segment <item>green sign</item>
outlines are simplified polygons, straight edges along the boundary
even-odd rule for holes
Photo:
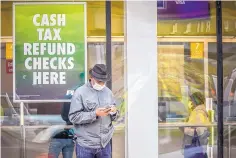
[[[51,102],[70,101],[65,99],[65,95],[74,87],[86,80],[79,78],[80,74],[86,72],[86,63],[85,61],[87,53],[86,32],[86,7],[85,3],[13,3],[14,19],[14,49],[14,101],[24,101],[29,102],[40,101]]]

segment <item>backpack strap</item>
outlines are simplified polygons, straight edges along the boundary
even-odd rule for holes
[[[202,146],[201,145],[198,134],[197,135],[197,130],[196,129],[198,128],[194,128],[194,135],[193,139],[195,142],[197,146],[198,143],[198,146]]]

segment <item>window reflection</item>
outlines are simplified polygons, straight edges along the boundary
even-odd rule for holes
[[[105,53],[106,55],[106,47],[105,43],[88,43],[88,66],[89,70],[91,68],[96,64],[105,64],[106,58]]]
[[[236,99],[235,93],[236,87],[236,80],[235,82],[236,76],[236,62],[235,64],[236,58],[235,50],[236,48],[236,43],[227,42],[223,42],[223,66],[224,72],[223,70],[224,78],[224,89],[223,93],[225,106],[224,109],[224,117],[235,117],[236,115],[236,103],[235,105]],[[217,95],[217,78],[216,69],[217,61],[216,63],[217,58],[216,51],[215,46],[216,48],[216,43],[209,43],[209,74],[212,78],[214,84],[213,89],[213,96],[215,101],[216,101]]]

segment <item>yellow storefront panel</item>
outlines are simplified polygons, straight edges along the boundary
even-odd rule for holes
[[[191,43],[190,44],[190,48],[191,58],[194,59],[203,59],[204,57],[204,43],[202,42],[193,42]]]
[[[6,43],[6,59],[12,59],[13,58],[13,54],[12,43],[10,42],[8,43]]]

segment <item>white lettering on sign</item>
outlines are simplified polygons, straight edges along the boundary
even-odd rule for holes
[[[173,26],[173,30],[172,30],[171,34],[176,34],[178,30],[178,24],[176,22]]]
[[[176,4],[185,4],[185,1],[183,0],[175,0]]]
[[[66,58],[68,57],[55,57],[51,58],[47,57],[27,57],[25,61],[25,68],[28,70],[47,70],[51,69],[58,70],[69,70],[74,68],[74,58],[72,57]]]
[[[196,50],[198,50],[200,43],[196,43]]]
[[[186,25],[182,26],[182,25],[178,23],[174,23],[172,26],[171,33],[169,34],[173,35],[179,33],[187,34],[194,33],[209,33],[213,30],[211,29],[215,29],[214,27],[215,25],[210,22],[212,21],[208,20],[203,20],[205,21],[200,21],[196,23],[196,22],[187,23]],[[223,22],[223,31],[227,32],[232,31],[236,32],[236,20],[226,20],[224,21]],[[182,31],[183,26],[185,28],[183,32],[181,32],[179,30],[180,27]],[[178,28],[178,25],[181,25],[181,27],[179,26]]]
[[[32,85],[51,84],[66,84],[66,74],[65,70],[69,70],[73,69],[75,65],[73,56],[76,51],[76,47],[74,43],[59,42],[62,40],[61,33],[61,27],[66,26],[66,14],[35,14],[33,17],[32,22],[36,28],[36,32],[38,35],[38,40],[34,43],[24,43],[24,55],[28,57],[26,57],[24,63],[25,68],[32,71],[33,81]],[[51,71],[48,70],[53,70],[53,72]]]
[[[34,25],[37,26],[65,26],[66,24],[66,18],[65,14],[50,14],[52,15],[44,14],[36,14],[35,16],[34,14],[33,21]]]
[[[204,22],[202,20],[201,25],[201,32],[204,32]]]
[[[13,65],[13,63],[11,62],[6,63],[8,64],[8,67],[12,67]]]
[[[186,29],[187,30],[183,33],[186,34],[187,34],[191,32],[191,23],[188,23]]]
[[[210,21],[207,21],[206,26],[206,32],[210,32],[211,25]]]
[[[198,22],[197,25],[197,33],[201,32],[200,31],[200,22]]]
[[[11,60],[6,60],[6,72],[8,73],[12,73],[13,71],[13,61]]]
[[[33,72],[33,83],[34,85],[41,84],[66,84],[66,79],[65,81],[66,77],[65,78],[66,74],[65,72]]]
[[[27,58],[25,61],[25,68],[29,70],[32,70],[32,58]]]
[[[48,53],[50,55],[73,55],[75,52],[76,48],[74,44],[72,43],[31,43],[24,43],[24,55],[44,55]]]
[[[228,20],[223,22],[224,26],[224,29],[227,33],[229,30],[229,21]]]
[[[56,29],[56,28],[51,29],[49,28],[43,29],[45,28],[38,28],[37,31],[39,36],[38,39],[41,40],[61,40],[60,34],[61,28]]]

